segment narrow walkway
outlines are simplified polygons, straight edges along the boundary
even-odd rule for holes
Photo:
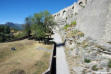
[[[54,41],[55,41],[57,45],[56,50],[56,68],[57,72],[55,73],[60,74],[70,74],[69,71],[68,65],[66,61],[66,58],[64,50],[64,43],[63,43],[61,38],[59,34],[57,32],[54,36]]]

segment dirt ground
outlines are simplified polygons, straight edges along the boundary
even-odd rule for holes
[[[0,74],[42,74],[42,72],[44,72],[47,68],[48,70],[49,63],[51,52],[49,52],[42,50],[37,49],[37,47],[47,48],[47,49],[51,50],[53,47],[53,45],[45,45],[41,43],[36,42],[38,41],[29,40],[25,39],[25,40],[18,41],[5,43],[0,43]],[[14,51],[12,51],[11,48],[14,47],[17,49]]]

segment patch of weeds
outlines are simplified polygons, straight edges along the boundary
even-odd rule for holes
[[[73,33],[74,34],[76,34],[81,31],[78,30],[74,30]]]
[[[78,36],[83,37],[84,37],[84,33],[82,32],[78,32]]]
[[[109,60],[108,65],[109,68],[111,68],[111,60]]]
[[[64,28],[66,31],[69,26],[70,28],[70,25],[66,24],[64,27]]]
[[[92,66],[92,70],[97,71],[98,70],[97,65],[93,65],[95,66]]]
[[[77,22],[76,21],[72,21],[74,22],[71,22],[71,26],[76,26]]]
[[[89,59],[84,59],[85,64],[86,63],[90,63],[92,61]]]
[[[74,36],[84,37],[84,33],[83,33],[78,30],[74,30],[73,33]]]

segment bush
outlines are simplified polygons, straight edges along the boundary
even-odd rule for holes
[[[84,59],[84,62],[89,63],[92,61],[89,59]]]
[[[8,40],[10,40],[11,34],[10,35],[11,31],[10,33],[10,27],[5,25],[0,25],[0,42],[4,42]]]
[[[111,68],[111,60],[109,60],[108,65],[109,68]]]
[[[97,71],[98,70],[97,65],[93,65],[95,66],[92,66],[92,70]]]

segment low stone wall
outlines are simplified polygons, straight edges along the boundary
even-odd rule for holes
[[[56,74],[56,43],[54,43],[53,52],[50,57],[50,63],[49,68],[42,74]]]

